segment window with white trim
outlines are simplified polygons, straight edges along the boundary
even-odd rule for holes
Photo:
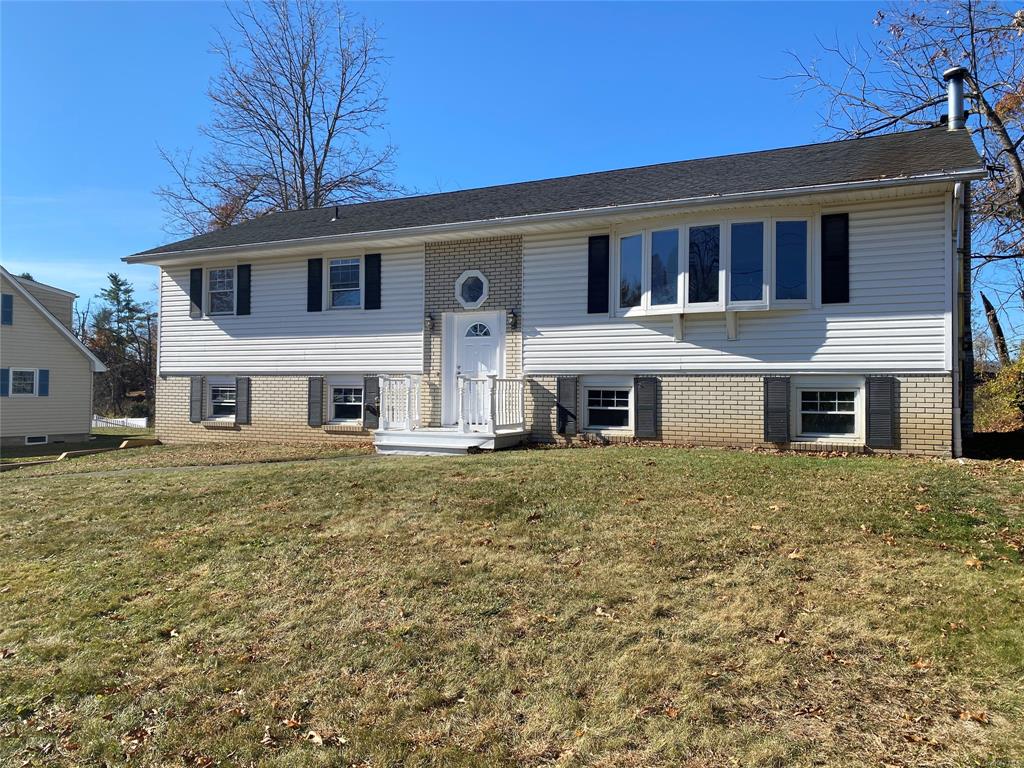
[[[456,280],[455,289],[455,295],[457,300],[464,309],[478,309],[487,299],[489,295],[489,282],[486,276],[478,270],[465,270]]]
[[[10,371],[10,387],[9,391],[12,396],[35,396],[37,393],[37,371],[34,369],[16,369],[12,368]]]
[[[858,391],[851,389],[800,389],[798,393],[799,397],[799,420],[798,431],[801,436],[816,437],[837,437],[850,438],[857,435],[857,403]]]
[[[333,309],[359,308],[362,304],[362,260],[359,256],[346,258],[332,259],[328,262],[328,279],[327,283],[328,297],[328,306]]]
[[[363,416],[363,388],[359,386],[340,386],[332,385],[330,389],[331,393],[331,421],[337,423],[351,423],[361,421]]]
[[[811,266],[812,218],[763,217],[720,220],[696,220],[674,225],[655,226],[637,231],[620,231],[614,239],[614,258],[612,267],[615,313],[621,316],[676,313],[686,311],[703,312],[767,309],[773,301],[792,306],[809,301]]]
[[[234,267],[210,268],[207,273],[207,315],[224,315],[235,314],[235,272]]]
[[[48,435],[37,435],[35,436],[25,436],[24,441],[25,445],[41,445],[48,444]]]
[[[584,392],[586,423],[586,428],[595,430],[616,429],[629,429],[631,425],[631,389],[606,386],[590,386],[584,385]]]
[[[236,412],[236,383],[234,379],[227,379],[221,380],[211,379],[208,384],[208,397],[209,409],[208,418],[215,419],[234,419]]]

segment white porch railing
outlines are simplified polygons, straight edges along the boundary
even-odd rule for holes
[[[380,376],[380,430],[414,430],[420,426],[420,375],[406,375],[404,376]]]
[[[523,379],[501,378],[496,376],[476,377],[462,375],[458,376],[458,425],[461,431],[494,433],[500,430],[522,429],[525,423],[524,384]]]

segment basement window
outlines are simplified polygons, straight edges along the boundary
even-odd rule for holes
[[[48,435],[40,435],[36,436],[25,436],[25,445],[42,445],[48,443]]]
[[[231,420],[236,416],[236,384],[234,379],[226,379],[222,380],[210,379],[208,397],[209,409],[208,418]]]
[[[594,430],[625,430],[630,428],[630,412],[631,388],[612,388],[592,386],[584,386],[584,393],[586,408],[586,428]]]
[[[353,423],[361,421],[363,414],[363,388],[351,386],[331,386],[331,421],[335,423]]]
[[[829,437],[838,436],[848,438],[856,434],[856,416],[857,390],[807,390],[800,390],[799,432],[801,436],[816,437]]]

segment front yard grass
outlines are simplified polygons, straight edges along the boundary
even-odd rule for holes
[[[1024,476],[1021,463],[981,464],[882,458],[832,459],[707,450],[613,449],[514,452],[453,458],[354,458],[348,461],[236,467],[213,472],[145,472],[113,477],[30,477],[17,470],[0,478],[0,765],[267,765],[605,766],[1018,765],[1024,762],[1024,570],[1021,559]]]

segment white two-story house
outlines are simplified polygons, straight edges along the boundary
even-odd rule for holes
[[[374,439],[381,450],[440,452],[499,447],[521,441],[633,440],[685,444],[891,450],[950,456],[958,451],[964,396],[962,337],[969,224],[965,213],[970,181],[984,177],[983,166],[953,100],[949,123],[918,131],[313,210],[278,213],[134,255],[126,260],[160,268],[160,325],[156,428],[162,441]]]

